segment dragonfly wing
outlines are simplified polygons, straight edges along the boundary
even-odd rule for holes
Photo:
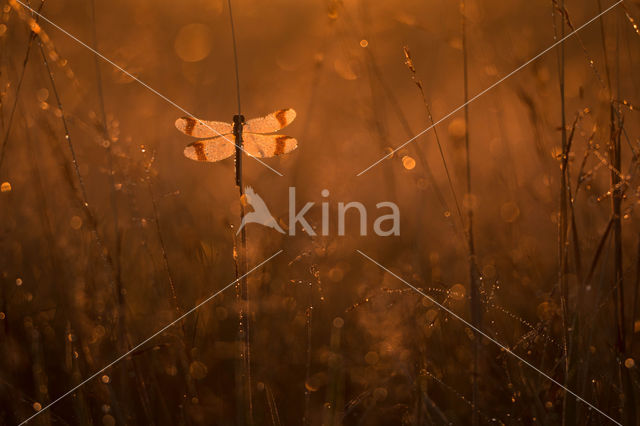
[[[296,112],[292,109],[283,109],[274,112],[264,117],[247,120],[243,127],[245,132],[256,133],[270,133],[278,131],[291,123],[296,118]]]
[[[184,150],[184,154],[187,158],[198,161],[207,162],[214,162],[222,160],[229,157],[235,153],[235,147],[234,136],[228,133],[227,135],[195,142],[186,146]]]
[[[266,135],[250,133],[243,133],[243,148],[247,154],[258,158],[271,157],[288,153],[297,148],[297,139],[283,135]]]
[[[202,138],[211,138],[233,132],[233,124],[222,122],[200,120],[192,117],[182,117],[177,119],[175,123],[176,128],[187,135]]]

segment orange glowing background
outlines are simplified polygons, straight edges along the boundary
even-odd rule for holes
[[[287,154],[259,161],[244,156],[242,178],[265,202],[279,225],[289,230],[289,186],[296,189],[296,209],[314,203],[305,217],[315,230],[323,226],[323,202],[328,205],[329,235],[308,236],[299,227],[294,237],[253,223],[246,226],[246,248],[236,230],[251,206],[239,195],[232,158],[210,164],[184,158],[183,149],[194,141],[173,126],[179,116],[229,122],[237,112],[236,70],[228,0],[139,1],[0,0],[0,397],[0,424],[62,424],[252,425],[639,424],[640,388],[640,232],[639,127],[640,2],[603,0],[501,1],[377,0],[264,1],[232,0],[242,114],[248,119],[292,107],[297,119],[277,133],[295,138],[299,147]],[[382,237],[372,231],[381,201],[398,204],[401,235]],[[339,202],[365,205],[367,236],[360,235],[357,211],[346,214],[346,236],[338,235]]]

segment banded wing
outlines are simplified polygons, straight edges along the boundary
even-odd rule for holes
[[[184,154],[187,158],[198,161],[209,162],[214,162],[222,160],[229,157],[235,153],[235,148],[234,137],[231,133],[226,135],[210,139],[202,140],[187,145],[184,150]]]
[[[247,154],[258,158],[271,157],[288,153],[297,148],[297,139],[288,136],[275,134],[271,135],[266,135],[251,133],[243,133],[243,148]]]
[[[254,133],[270,133],[275,132],[289,125],[296,117],[296,112],[292,109],[282,109],[274,112],[264,117],[247,120],[243,127],[245,132]]]
[[[221,122],[200,120],[192,117],[183,117],[176,120],[175,124],[176,128],[187,135],[199,138],[211,138],[230,133],[233,131],[233,125],[229,123]]]

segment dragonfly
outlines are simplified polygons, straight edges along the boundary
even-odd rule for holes
[[[203,162],[215,162],[223,160],[235,154],[236,168],[236,182],[239,186],[241,181],[240,175],[241,171],[242,151],[252,157],[265,158],[286,154],[297,148],[297,139],[287,136],[274,133],[290,124],[296,118],[296,112],[291,108],[278,110],[263,117],[246,120],[243,115],[234,115],[232,123],[202,120],[192,117],[182,117],[177,119],[175,123],[176,128],[187,135],[201,139],[186,146],[183,154],[190,159]]]

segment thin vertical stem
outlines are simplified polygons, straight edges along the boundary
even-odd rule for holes
[[[245,272],[247,268],[246,230],[243,226],[240,231],[241,235],[241,246],[239,256],[239,273],[242,278],[239,283],[240,287],[240,294],[243,304],[240,314],[240,328],[241,342],[243,343],[241,364],[242,362],[241,387],[242,400],[238,409],[245,411],[238,414],[238,420],[249,425],[253,425],[252,384],[251,378],[250,323],[250,300],[247,280]],[[244,206],[244,190],[242,174],[242,131],[243,119],[242,115],[238,53],[231,1],[227,0],[233,47],[236,83],[237,107],[237,120],[234,118],[234,129],[236,149],[235,161],[236,169],[236,182],[241,200],[240,207],[240,223],[244,218],[245,213]]]
[[[16,84],[15,98],[10,111],[5,133],[0,150],[0,169],[4,160],[10,134],[15,113],[20,96],[21,87],[23,82],[28,61],[33,43],[37,35],[33,30],[29,35],[29,39],[26,50],[19,79],[17,85]],[[44,1],[43,0],[38,10],[39,13],[44,5]],[[34,18],[36,23],[39,21],[39,15]]]
[[[627,354],[627,343],[625,325],[625,302],[623,274],[623,262],[621,208],[623,190],[620,185],[621,179],[621,137],[624,124],[618,104],[610,103],[611,119],[610,161],[612,166],[611,175],[611,196],[614,238],[614,270],[613,274],[614,296],[613,300],[617,335],[617,359],[620,376],[622,392],[622,412],[627,424],[634,424],[637,420],[634,392],[633,380],[628,369],[624,365]],[[616,98],[621,100],[620,85],[620,55],[617,55],[615,64],[616,76]],[[620,16],[616,23],[616,51],[620,50]]]
[[[234,23],[232,11],[231,0],[227,0],[228,5],[230,22],[233,47],[234,59],[235,69],[236,85],[237,103],[238,111],[238,115],[242,115],[241,108],[240,84],[239,71],[239,67],[237,49],[237,44],[236,40]]]
[[[310,408],[311,392],[307,386],[309,382],[311,374],[311,361],[312,349],[311,351],[312,335],[313,306],[310,299],[306,312],[307,346],[305,368],[305,386],[304,411],[302,425],[307,426],[311,425]],[[311,286],[309,290],[311,293]]]
[[[473,206],[471,176],[470,142],[469,131],[469,117],[468,102],[469,98],[468,83],[468,50],[466,32],[466,0],[462,0],[461,5],[463,59],[464,95],[465,142],[466,160],[467,210],[468,231],[467,235],[469,256],[469,272],[471,301],[470,299],[472,324],[479,329],[481,326],[481,315],[479,283],[476,262],[475,246],[473,232]],[[479,424],[478,413],[479,394],[478,383],[478,375],[480,342],[481,336],[476,333],[474,337],[473,346],[473,379],[472,402],[473,406],[472,415],[472,424],[475,426]]]
[[[562,150],[561,169],[560,207],[558,247],[559,268],[558,273],[558,278],[560,285],[560,296],[561,300],[564,343],[563,341],[565,385],[569,387],[570,375],[570,334],[568,298],[567,251],[568,209],[567,172],[568,162],[567,139],[565,105],[565,44],[563,40],[560,44],[558,56],[558,65],[561,117],[561,146]],[[563,426],[575,422],[575,403],[565,391],[563,397]],[[562,0],[560,6],[560,38],[563,39],[565,35],[565,23],[562,14],[565,9],[564,0]]]
[[[106,145],[110,191],[110,199],[113,217],[114,237],[115,243],[114,262],[115,271],[117,283],[121,274],[120,259],[120,238],[118,214],[114,175],[114,167],[113,154],[111,145],[112,141],[109,133],[105,107],[102,78],[98,56],[94,54],[94,61],[96,76],[96,81],[99,104],[100,117],[103,136]],[[95,0],[90,0],[90,4],[92,36],[92,46],[94,51],[98,51],[95,4]]]

